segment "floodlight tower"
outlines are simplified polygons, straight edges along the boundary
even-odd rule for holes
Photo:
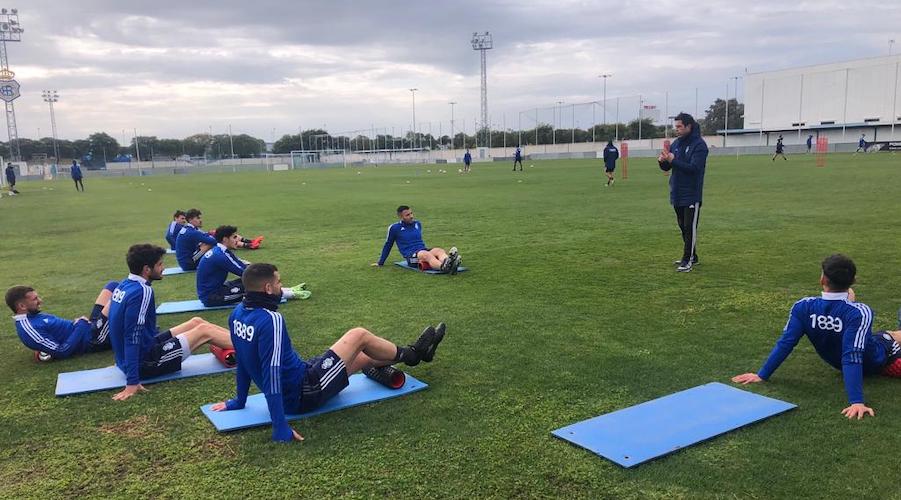
[[[487,74],[486,51],[493,48],[493,42],[491,34],[487,31],[483,34],[474,31],[471,42],[473,50],[480,51],[481,59],[481,129],[485,130],[488,126],[487,82]]]
[[[57,130],[54,109],[54,103],[58,101],[59,97],[57,90],[45,90],[41,92],[43,100],[48,103],[50,112],[54,153],[56,160],[56,164],[58,165],[60,160],[59,157],[59,153],[57,141]]]
[[[15,74],[9,70],[8,63],[6,42],[21,42],[21,35],[24,31],[19,24],[18,13],[17,9],[11,9],[1,8],[0,13],[0,97],[5,103],[9,139],[10,155],[12,160],[17,161],[21,159],[13,101],[20,96],[20,87],[18,82],[14,80]]]

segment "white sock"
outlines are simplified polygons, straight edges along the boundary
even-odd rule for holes
[[[282,288],[282,297],[287,300],[293,299],[295,296],[294,292],[289,288]]]

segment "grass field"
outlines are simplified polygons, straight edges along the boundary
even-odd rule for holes
[[[199,412],[198,406],[233,395],[233,376],[217,375],[150,386],[150,392],[120,403],[111,401],[112,391],[68,398],[53,397],[56,373],[110,365],[110,352],[38,365],[17,339],[11,320],[2,323],[0,377],[0,497],[364,497],[579,497],[900,498],[897,454],[901,424],[901,380],[867,378],[864,392],[877,417],[849,423],[838,413],[847,404],[840,374],[821,361],[805,339],[771,380],[749,390],[798,404],[798,409],[628,471],[549,435],[555,428],[680,390],[760,368],[797,298],[818,293],[819,262],[832,252],[848,253],[858,264],[857,298],[874,308],[876,329],[894,328],[900,300],[901,264],[897,194],[901,179],[901,157],[832,155],[826,168],[816,168],[812,156],[772,164],[768,157],[710,158],[698,241],[701,264],[689,275],[673,272],[681,246],[665,178],[650,160],[632,160],[628,178],[605,190],[599,161],[526,162],[525,172],[510,173],[508,164],[475,165],[472,175],[438,174],[436,165],[260,173],[109,179],[86,177],[86,193],[76,193],[70,181],[21,183],[21,197],[0,199],[0,223],[6,232],[0,248],[0,287],[32,284],[45,299],[44,311],[70,318],[87,314],[100,286],[127,274],[123,254],[132,242],[160,242],[173,209],[201,207],[207,228],[230,222],[247,235],[266,234],[264,249],[239,256],[278,264],[287,286],[307,281],[314,298],[282,306],[295,347],[305,358],[319,353],[348,328],[360,325],[397,342],[412,341],[425,324],[447,321],[449,332],[433,363],[409,369],[431,388],[410,396],[294,423],[307,440],[297,445],[273,445],[268,427],[219,435]],[[412,204],[430,246],[458,246],[470,271],[455,277],[421,275],[389,266],[371,269],[398,204]],[[195,298],[193,275],[168,277],[155,285],[157,302]],[[204,318],[224,325],[228,312],[204,314]],[[163,329],[188,315],[159,317]]]

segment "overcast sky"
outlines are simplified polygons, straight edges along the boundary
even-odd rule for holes
[[[890,38],[901,42],[901,2],[896,0],[738,1],[619,0],[615,1],[347,1],[242,1],[28,0],[17,5],[24,33],[21,43],[8,43],[9,64],[21,85],[22,95],[15,103],[20,137],[50,136],[49,112],[40,90],[57,89],[61,97],[55,108],[60,138],[79,139],[103,130],[120,140],[133,133],[178,138],[205,131],[248,133],[267,140],[304,128],[325,127],[333,133],[360,129],[394,127],[398,134],[411,123],[411,91],[416,87],[416,121],[447,134],[453,100],[458,132],[464,122],[470,132],[479,113],[480,61],[470,44],[473,31],[491,31],[495,48],[488,52],[488,102],[492,122],[514,128],[523,110],[523,127],[530,127],[537,107],[541,121],[551,122],[555,103],[571,104],[601,100],[601,73],[612,73],[607,85],[608,121],[612,121],[614,98],[621,97],[621,121],[636,115],[638,93],[662,109],[669,91],[669,112],[694,111],[696,87],[702,111],[715,97],[734,92],[731,77],[745,73],[888,54]],[[587,129],[590,120],[602,121],[599,106],[593,119],[579,107],[578,125]]]

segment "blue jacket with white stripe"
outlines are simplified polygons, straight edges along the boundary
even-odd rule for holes
[[[50,354],[52,358],[61,359],[82,353],[86,350],[92,339],[92,326],[90,322],[82,319],[73,322],[45,313],[15,315],[16,331],[22,343],[31,349],[44,352]]]
[[[166,241],[169,243],[172,250],[176,250],[176,243],[178,235],[184,226],[173,220],[170,223],[167,229],[165,236]]]
[[[205,304],[210,295],[219,289],[226,280],[229,273],[242,276],[247,266],[220,242],[214,247],[207,251],[197,264],[196,283],[198,298]]]
[[[676,207],[685,207],[702,202],[702,194],[707,158],[709,153],[707,144],[701,137],[699,124],[695,124],[688,135],[675,139],[670,148],[670,152],[675,156],[671,162],[658,162],[662,171],[672,171],[669,181],[671,204]]]
[[[873,314],[868,305],[849,301],[847,293],[830,293],[824,292],[821,297],[806,297],[794,304],[783,332],[765,363],[758,373],[761,378],[768,379],[787,357],[805,334],[821,358],[833,367],[842,371],[849,403],[864,403],[863,375],[879,373],[888,360],[888,353],[884,344],[876,339],[871,330]]]
[[[218,242],[210,235],[197,229],[189,223],[184,225],[177,235],[175,248],[177,261],[183,269],[195,269],[195,264],[193,258],[201,243],[207,244],[213,246]]]
[[[139,369],[142,355],[156,344],[157,329],[154,292],[149,283],[141,276],[129,274],[127,279],[121,281],[113,292],[109,312],[109,336],[117,367],[126,375],[128,385],[140,384]]]
[[[390,253],[392,247],[396,242],[398,250],[403,258],[408,258],[413,256],[419,251],[427,248],[422,238],[422,226],[418,219],[409,224],[405,224],[401,220],[389,226],[385,242],[380,257],[378,261],[378,265],[383,265]]]
[[[279,312],[262,307],[251,307],[243,302],[234,309],[229,318],[229,328],[237,359],[236,380],[237,390],[236,398],[227,402],[227,410],[241,409],[245,406],[251,379],[266,397],[272,423],[272,439],[276,441],[292,441],[293,435],[284,413],[299,413],[302,383],[308,366],[293,349],[284,318]]]

